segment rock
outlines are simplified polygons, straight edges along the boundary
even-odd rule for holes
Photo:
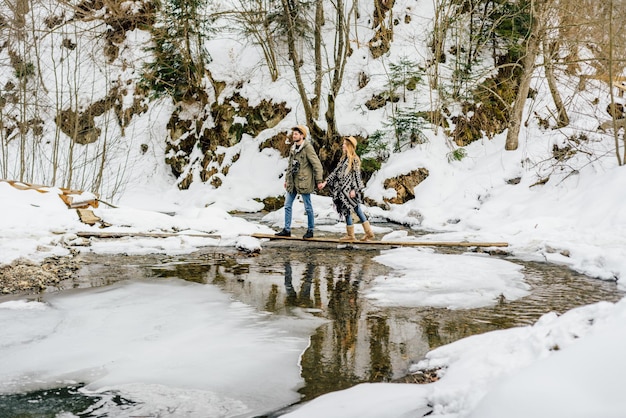
[[[79,265],[72,255],[65,257],[50,257],[44,260],[41,264],[37,264],[29,260],[17,260],[8,265],[0,266],[0,288],[2,294],[31,293],[40,293],[50,286],[57,286],[61,281],[73,278],[78,270]]]
[[[398,176],[384,181],[385,188],[393,188],[396,192],[396,197],[392,198],[384,198],[385,202],[393,204],[402,204],[415,198],[414,188],[425,179],[428,177],[429,173],[426,168],[418,168],[420,169],[414,170],[407,174]]]

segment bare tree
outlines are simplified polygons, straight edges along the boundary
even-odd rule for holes
[[[324,24],[324,17],[323,0],[316,0],[315,6],[314,55],[315,71],[314,86],[314,90],[312,104],[312,113],[315,118],[319,117],[320,104],[322,92],[323,71],[322,64],[322,28]]]
[[[626,3],[610,1],[604,2],[596,2],[592,0],[561,0],[558,4],[558,39],[567,55],[563,61],[570,73],[575,72],[580,73],[581,65],[585,66],[580,75],[581,79],[580,87],[584,88],[586,80],[591,79],[599,80],[606,83],[609,89],[609,111],[616,150],[616,157],[620,165],[626,162],[626,153],[623,159],[620,153],[620,120],[624,115],[616,110],[619,104],[614,93],[615,86],[621,86],[626,68],[626,33],[622,30],[616,30],[614,22],[623,22],[626,17]]]
[[[88,7],[117,6],[119,2],[111,1],[95,4],[70,5],[62,1],[16,0],[0,3],[4,17],[9,16],[0,26],[0,40],[3,45],[0,55],[10,70],[4,73],[4,81],[0,95],[0,176],[26,182],[93,191],[102,194],[104,190],[117,191],[126,179],[126,168],[111,160],[113,148],[129,142],[121,138],[123,127],[113,106],[116,92],[107,90],[115,83],[111,76],[118,71],[102,53],[106,45],[106,28],[101,17],[96,17],[99,11]],[[121,79],[118,86],[128,86]]]
[[[319,135],[322,131],[315,121],[315,116],[311,102],[308,97],[308,93],[304,83],[301,68],[302,61],[297,46],[297,35],[295,19],[297,12],[292,1],[288,0],[281,0],[286,29],[288,52],[291,62],[296,84],[301,100],[305,114],[307,124],[313,133]]]
[[[547,0],[532,0],[530,4],[531,10],[531,31],[526,43],[524,56],[521,64],[522,70],[517,94],[511,110],[508,130],[505,145],[505,150],[517,150],[519,142],[519,135],[523,113],[530,86],[532,75],[535,69],[535,63],[540,49],[541,35],[544,29],[544,13]]]
[[[327,111],[326,109],[325,116],[327,124],[326,141],[331,141],[338,135],[335,106],[337,96],[343,83],[343,77],[350,47],[349,40],[349,19],[353,14],[353,10],[356,6],[356,2],[353,0],[350,10],[346,11],[342,0],[338,0],[335,6],[335,34],[333,50],[333,63],[332,74],[328,96]]]
[[[272,23],[270,15],[270,11],[275,0],[240,0],[236,3],[232,3],[235,10],[233,14],[235,22],[239,23],[243,29],[244,33],[252,38],[254,43],[260,47],[270,74],[272,81],[276,81],[280,74],[278,63],[276,42],[272,27]]]
[[[608,33],[609,37],[608,44],[608,65],[610,93],[610,103],[611,109],[616,109],[616,104],[613,87],[614,83],[614,55],[615,45],[613,36],[615,32],[613,23],[614,19],[614,13],[613,0],[609,0],[608,5],[608,18],[609,22]],[[626,160],[626,146],[624,146],[624,154],[623,159],[620,154],[619,131],[616,121],[617,118],[615,110],[611,113],[613,125],[613,133],[616,150],[616,157],[619,165],[621,166]]]
[[[549,41],[544,34],[542,41],[544,64],[545,73],[551,95],[557,110],[557,123],[556,127],[559,128],[569,125],[569,117],[558,88],[553,63],[557,56],[557,51],[560,44],[557,40]]]

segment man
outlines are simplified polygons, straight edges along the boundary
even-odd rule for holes
[[[292,129],[292,139],[293,143],[289,155],[289,162],[285,177],[285,184],[286,194],[284,210],[285,214],[284,227],[281,231],[275,234],[277,236],[291,236],[292,207],[297,194],[301,194],[307,216],[307,231],[303,237],[305,239],[313,237],[314,222],[314,214],[310,195],[314,190],[317,183],[318,190],[322,188],[323,176],[323,170],[322,165],[311,143],[306,140],[308,130],[304,125],[298,125]]]

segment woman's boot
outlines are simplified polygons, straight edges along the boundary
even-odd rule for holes
[[[354,232],[354,225],[347,225],[346,228],[346,235],[343,236],[338,240],[343,241],[355,241],[356,239]]]
[[[368,241],[374,239],[375,235],[372,231],[371,226],[369,221],[367,221],[362,224],[365,234],[361,239],[361,241]]]

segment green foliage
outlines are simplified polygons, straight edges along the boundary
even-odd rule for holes
[[[206,64],[211,61],[211,57],[202,44],[210,31],[208,20],[202,17],[199,9],[205,2],[198,0],[166,0],[159,3],[157,23],[151,29],[153,40],[153,46],[147,49],[153,54],[154,60],[144,66],[140,86],[147,90],[152,92],[154,97],[169,96],[176,101],[180,101],[196,99],[202,90]]]
[[[500,41],[505,43],[509,52],[513,57],[515,61],[519,60],[524,54],[525,50],[525,40],[529,37],[531,30],[532,17],[531,10],[531,4],[532,0],[523,0],[512,2],[508,0],[499,0],[494,3],[494,9],[490,16],[491,20],[494,24],[493,29],[498,36]]]
[[[422,80],[423,76],[423,69],[420,68],[416,62],[409,59],[405,56],[402,56],[398,62],[389,64],[388,80],[387,85],[390,97],[392,97],[396,95],[398,89],[401,89],[404,100],[406,101],[406,90],[413,91]]]
[[[452,72],[452,83],[449,94],[454,100],[462,100],[467,99],[468,95],[467,91],[474,82],[474,76],[472,72],[472,66],[466,62],[461,62],[457,61],[457,65]]]
[[[361,158],[361,168],[364,178],[369,179],[373,173],[379,170],[382,162],[375,158]]]
[[[418,144],[422,144],[427,142],[427,138],[423,133],[423,128],[425,124],[425,121],[421,115],[414,109],[398,109],[384,124],[385,126],[390,127],[395,136],[396,142],[394,149],[397,152],[407,145],[412,147]]]
[[[462,148],[457,148],[447,154],[447,158],[448,162],[456,161],[460,161],[465,158],[467,154],[465,149],[461,147]]]
[[[426,142],[426,138],[421,131],[424,124],[424,119],[413,109],[393,108],[390,117],[384,124],[394,135],[396,142],[393,150],[398,151],[405,145],[409,143],[409,146]],[[406,91],[416,90],[418,84],[422,81],[424,70],[419,67],[417,63],[404,56],[396,62],[389,65],[388,79],[387,84],[387,93],[391,102],[394,103],[398,102],[400,93],[406,103]]]
[[[383,161],[387,159],[389,155],[385,132],[377,130],[364,141],[358,143],[356,152],[361,158],[361,168],[364,180],[367,181],[373,173],[379,170]]]
[[[152,92],[154,97],[170,96],[175,101],[181,101],[193,96],[195,88],[199,82],[197,78],[199,70],[195,63],[182,53],[178,49],[171,41],[163,37],[155,37],[155,46],[152,51],[155,53],[156,60],[145,65],[142,79],[140,83],[142,87]]]
[[[389,154],[387,141],[386,140],[386,133],[380,130],[377,130],[369,136],[366,141],[359,143],[356,151],[359,156],[369,155],[373,155],[375,159],[381,162],[387,159]]]
[[[19,79],[27,78],[34,75],[35,73],[35,67],[33,63],[31,62],[21,62],[20,64],[16,66],[15,71],[15,76]]]

